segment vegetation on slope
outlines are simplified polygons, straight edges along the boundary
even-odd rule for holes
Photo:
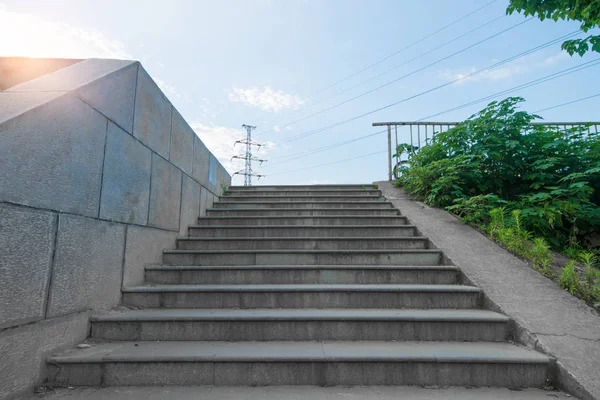
[[[600,302],[600,292],[597,250],[591,248],[589,239],[600,235],[600,134],[585,127],[565,130],[544,126],[529,126],[530,122],[539,117],[517,109],[523,98],[512,97],[499,102],[494,102],[453,129],[435,135],[426,145],[417,151],[407,144],[398,145],[396,157],[408,152],[409,165],[401,168],[396,184],[431,205],[444,208],[471,224],[477,225],[509,250],[530,261],[533,267],[550,277],[555,275],[551,267],[552,257],[550,249],[559,251],[584,264],[569,263],[560,273],[559,281],[562,287],[590,303]]]

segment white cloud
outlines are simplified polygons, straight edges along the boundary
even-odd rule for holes
[[[484,71],[470,76],[468,76],[480,68],[472,67],[468,70],[464,70],[460,71],[456,70],[446,70],[439,73],[438,77],[449,81],[460,80],[455,83],[458,84],[462,84],[468,82],[476,82],[486,80],[498,80],[511,78],[511,77],[528,72],[531,69],[525,65],[509,65]]]
[[[537,68],[547,68],[552,66],[569,58],[569,55],[564,51],[543,59],[536,55],[530,55],[493,69],[485,70],[471,76],[468,75],[482,68],[479,68],[474,66],[468,69],[465,68],[456,70],[445,70],[438,73],[438,78],[451,81],[458,79],[460,80],[454,84],[463,84],[467,82],[493,81],[496,80],[509,79],[522,74],[528,73]],[[497,60],[492,60],[491,64],[499,61]]]
[[[555,64],[563,61],[570,58],[569,54],[565,51],[562,51],[552,56],[546,58],[543,62],[544,65],[553,65]]]
[[[152,78],[163,92],[170,98],[176,97],[181,98],[182,96],[177,89],[173,86],[158,78],[153,76]]]
[[[0,38],[10,38],[10,40],[0,40],[0,55],[7,56],[41,57],[64,58],[104,58],[131,59],[132,55],[128,52],[120,41],[108,38],[98,31],[93,29],[83,29],[66,24],[52,21],[33,15],[8,11],[7,6],[1,6],[0,11]]]
[[[256,87],[251,87],[249,88],[233,88],[229,93],[229,100],[233,102],[239,102],[254,108],[258,108],[264,111],[271,112],[277,112],[283,109],[296,108],[306,102],[296,95],[288,94],[280,90],[279,91],[275,91],[269,87],[266,87],[262,90]]]

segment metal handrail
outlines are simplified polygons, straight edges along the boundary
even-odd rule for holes
[[[439,132],[443,132],[446,126],[446,131],[460,124],[462,122],[412,121],[402,121],[398,122],[375,122],[371,126],[387,126],[388,140],[388,177],[391,182],[393,175],[393,169],[392,165],[393,161],[392,152],[392,126],[394,126],[395,138],[395,150],[398,146],[398,126],[408,126],[410,135],[410,145],[417,148],[421,148],[421,127],[424,127],[424,143],[427,144],[428,138],[428,127],[432,127],[431,137],[433,138],[436,134],[435,127],[439,126]],[[570,129],[584,126],[588,128],[588,133],[591,133],[592,126],[597,135],[600,122],[531,122],[528,126],[545,126],[556,127],[558,131],[563,128],[565,132]],[[414,139],[413,133],[416,133],[416,146]],[[413,132],[413,127],[416,127],[416,132]]]

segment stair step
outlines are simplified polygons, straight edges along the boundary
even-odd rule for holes
[[[322,386],[341,385],[425,385],[450,386],[543,387],[551,369],[552,359],[534,351],[505,343],[479,342],[379,342],[375,341],[327,342],[231,342],[174,341],[170,342],[127,342],[97,343],[86,349],[73,349],[49,358],[48,379],[51,386],[214,385],[318,385]]]
[[[305,196],[301,195],[281,196],[257,196],[248,194],[248,195],[239,196],[231,195],[224,196],[220,198],[219,203],[250,202],[250,201],[259,202],[317,202],[315,203],[336,201],[345,202],[351,202],[355,203],[383,201],[383,197],[379,197],[359,195],[351,196],[353,195],[332,195],[334,196],[316,195]]]
[[[372,308],[457,309],[466,309],[479,308],[481,289],[472,286],[454,285],[348,284],[331,285],[323,284],[260,284],[258,285],[158,285],[123,288],[122,303],[129,306],[144,308],[282,308]]]
[[[161,284],[329,284],[454,284],[458,282],[458,268],[451,266],[400,266],[380,265],[376,266],[364,265],[317,265],[313,266],[293,265],[251,265],[249,266],[154,266],[146,267],[146,282]]]
[[[184,341],[292,341],[337,340],[462,341],[505,341],[508,334],[508,318],[501,314],[483,310],[416,310],[364,309],[253,309],[249,310],[227,309],[180,309],[176,310],[151,309],[118,312],[92,317],[92,338],[105,340]]]
[[[233,189],[225,196],[289,196],[287,197],[296,196],[361,196],[365,197],[368,196],[377,198],[382,197],[381,191],[377,189],[336,189],[332,190],[326,189],[300,189],[270,190],[258,190],[250,191]]]
[[[400,214],[398,210],[390,208],[348,208],[344,209],[324,208],[301,209],[275,208],[270,209],[258,208],[253,209],[249,208],[243,208],[239,209],[233,208],[208,208],[206,211],[208,216],[218,217],[243,216],[278,216],[282,217],[291,216],[357,216],[365,215],[374,216],[395,216]]]
[[[424,237],[409,236],[409,237],[356,238],[346,237],[339,238],[327,237],[302,237],[242,238],[221,238],[215,237],[211,238],[187,237],[178,238],[176,248],[182,250],[298,250],[373,250],[396,249],[428,249],[428,239]]]
[[[383,264],[388,265],[392,264],[401,265],[431,265],[442,264],[442,252],[437,249],[388,249],[386,250],[164,250],[163,255],[163,263],[170,265],[266,265],[285,264],[322,265],[333,264],[337,265],[344,264],[359,264],[374,265]]]
[[[292,190],[341,190],[339,191],[348,190],[371,190],[376,189],[375,185],[371,183],[367,184],[336,184],[332,185],[328,184],[320,185],[279,185],[275,186],[271,185],[236,186],[230,186],[228,190],[235,191],[263,191],[267,190],[271,191]]]
[[[242,208],[249,208],[253,209],[260,208],[274,208],[301,209],[324,208],[344,209],[349,208],[354,209],[362,207],[368,208],[393,209],[392,203],[385,201],[364,201],[360,202],[348,201],[344,201],[338,198],[338,201],[321,201],[317,202],[311,201],[296,201],[292,202],[286,201],[252,201],[218,202],[213,205],[214,208],[233,208],[237,209]]]
[[[407,218],[403,216],[367,216],[364,215],[360,216],[263,216],[215,216],[201,217],[197,220],[199,225],[212,226],[216,225],[221,226],[229,225],[246,226],[287,226],[291,225],[340,226],[350,226],[370,224],[371,225],[404,225],[408,224]]]
[[[193,225],[189,227],[189,236],[196,237],[251,237],[253,238],[264,237],[353,237],[362,236],[366,238],[389,237],[396,236],[400,237],[413,236],[417,233],[414,225],[356,225],[352,226],[330,225],[322,225],[318,226],[314,225],[290,226],[283,225],[259,226],[249,226],[215,225],[211,226],[199,225]]]

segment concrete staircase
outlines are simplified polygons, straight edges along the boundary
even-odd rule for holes
[[[145,286],[124,288],[122,302],[126,309],[92,317],[90,347],[73,349],[49,358],[49,383],[59,386],[164,385],[413,385],[459,386],[544,387],[552,376],[553,360],[543,354],[509,343],[513,333],[507,316],[482,309],[482,294],[479,288],[461,284],[460,272],[456,266],[443,265],[443,256],[371,185],[235,187],[189,229],[189,237],[179,238],[176,249],[164,251],[164,265],[147,267]]]

